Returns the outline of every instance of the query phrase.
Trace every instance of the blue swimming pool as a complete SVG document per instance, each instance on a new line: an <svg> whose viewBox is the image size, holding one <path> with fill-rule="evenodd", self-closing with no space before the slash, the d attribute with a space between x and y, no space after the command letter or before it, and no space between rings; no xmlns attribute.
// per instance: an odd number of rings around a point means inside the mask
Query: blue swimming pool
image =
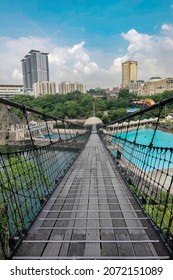
<svg viewBox="0 0 173 280"><path fill-rule="evenodd" d="M118 143L117 137L122 139L120 141L122 148L122 153L124 158L135 165L139 168L146 171L150 171L154 169L162 169L173 168L173 153L171 148L173 148L173 134L165 132L158 130L155 132L151 129L143 129L138 131L137 138L136 135L136 130L127 132L129 133L123 132L120 136L120 134L115 135L114 143ZM154 138L152 143L153 145L149 147L153 137L154 134ZM115 155L118 153L115 151ZM122 140L126 139L129 141ZM136 140L134 144L135 137Z"/></svg>
<svg viewBox="0 0 173 280"><path fill-rule="evenodd" d="M143 130L139 130L137 135L136 142L136 143L148 146L152 140L153 134L154 136L153 145L154 146L159 147L172 148L173 146L173 134L159 130L156 131L154 135L154 130L152 129L141 129ZM121 134L121 138L125 139L127 135L127 141L133 142L136 136L136 130L132 131L129 131L128 133L124 132ZM120 134L116 135L119 136L120 136Z"/></svg>
<svg viewBox="0 0 173 280"><path fill-rule="evenodd" d="M51 133L49 137L49 134L45 134L41 136L36 137L39 138L49 139L50 136L52 140L58 140L60 136L62 141L63 140L64 140L72 138L72 135L70 134L66 134L62 133L60 134L56 133L52 133L52 135Z"/></svg>

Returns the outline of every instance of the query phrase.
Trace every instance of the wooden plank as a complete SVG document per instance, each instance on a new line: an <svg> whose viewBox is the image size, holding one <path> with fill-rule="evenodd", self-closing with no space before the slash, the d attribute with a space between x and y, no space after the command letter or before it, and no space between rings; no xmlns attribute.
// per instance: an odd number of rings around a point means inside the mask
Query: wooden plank
<svg viewBox="0 0 173 280"><path fill-rule="evenodd" d="M131 204L130 200L129 202L129 206L128 204L124 204L123 208L121 203L127 203L125 202L129 200L127 198L119 197L118 199L122 213L125 218L125 222L127 226L128 230L128 235L124 237L123 231L121 235L119 233L117 236L118 239L123 239L127 238L133 240L136 238L136 240L145 239L149 239L146 234L144 230L140 230L134 231L136 230L128 228L131 226L134 227L140 227L141 225L140 220L134 219L135 220L130 220L128 219L138 217L137 215L137 211L139 208L138 206L138 209L134 208L135 204L136 203ZM152 255L156 256L157 254L154 248L153 244L148 243L150 244L137 244L133 245L129 244L129 248L124 247L124 250L125 254L128 254L128 249L129 249L129 254L139 256L152 256ZM120 177L120 183L118 192L125 193L126 196L130 195L130 190L128 190L124 184L124 183ZM111 179L112 183L114 183L115 179ZM131 249L134 253L130 252ZM127 210L133 210L131 211L125 211ZM121 250L122 248L123 247L119 248Z"/></svg>
<svg viewBox="0 0 173 280"><path fill-rule="evenodd" d="M73 205L66 205L66 200L65 201L62 209L66 209L65 212L59 212L59 215L57 220L55 224L55 227L68 227L69 223L68 217L69 218L75 218L76 214L75 211L77 210L77 206L75 204L75 199ZM60 254L62 245L61 243L54 244L48 243L50 244L47 244L44 251L43 256L57 256ZM49 238L51 241L52 237L54 239L63 241L65 237L65 234L67 237L67 234L66 232L68 231L68 234L70 234L70 232L68 230L62 229L61 230L55 229L53 229L51 234ZM68 190L66 194L66 199L68 198L70 194L72 187L73 182L76 181L76 177L73 177L73 181L71 182L72 184L68 186ZM78 186L79 184L78 192L76 189L76 195L77 197L80 191L80 186L81 184L79 179L78 181ZM74 221L71 220L70 222L70 226L72 226L74 225ZM55 205L53 205L52 209L56 209L58 207ZM57 210L53 210L58 212L58 208ZM66 218L64 221L63 218ZM54 246L53 250L52 247L52 246Z"/></svg>
<svg viewBox="0 0 173 280"><path fill-rule="evenodd" d="M81 228L80 230L72 229L71 234L71 240L77 240L75 239L84 240L85 242L86 236L86 230L84 229L87 225L86 216L87 218L87 213L86 211L88 207L87 202L86 204L82 204L81 202L85 197L85 201L88 202L88 195L85 194L85 192L88 193L89 189L89 179L82 178L80 174L80 177L78 174L78 178L79 176L81 180L81 184L80 199L78 200L77 209L77 210L74 222L74 228L80 227ZM61 251L61 255L64 255L65 251L68 256L83 256L84 254L85 248L85 244L84 242L82 243L74 244L70 244L68 250L63 247ZM83 168L84 162L83 160L83 164L79 167L79 170L82 170L84 173L84 166ZM67 238L67 235L64 237Z"/></svg>
<svg viewBox="0 0 173 280"><path fill-rule="evenodd" d="M157 254L157 253L154 248L152 244L150 244L150 241L147 245L147 242L146 244L136 243L134 247L135 255L138 256L156 256ZM149 241L148 238L149 239L147 235L145 233L141 234L137 233L139 234L131 234L130 236L132 241L133 240L145 240L145 239Z"/></svg>
<svg viewBox="0 0 173 280"><path fill-rule="evenodd" d="M90 210L94 210L94 212L90 211L89 213L88 211L88 218L86 235L86 239L89 240L99 240L100 238L100 232L98 228L99 226L99 222L98 203L98 197L99 196L95 195L95 201L94 199L95 204L91 203L90 204L91 200L89 202L88 209ZM85 256L100 256L100 245L99 243L95 244L91 244L87 243L85 249ZM90 190L93 188L92 185L93 180L91 180L91 186ZM90 228L92 227L96 228L95 230L91 230ZM93 200L92 201L93 203Z"/></svg>
<svg viewBox="0 0 173 280"><path fill-rule="evenodd" d="M112 220L113 225L115 226L122 227L126 227L126 230L114 230L115 238L118 240L130 240L130 236L129 235L127 226L122 212L119 204L114 205L110 205L109 203L109 206L110 210L119 210L119 212L115 212L111 211L110 213ZM134 252L132 244L128 243L119 243L117 244L118 254L120 256L134 256ZM109 181L107 178L106 183L107 181L109 185L112 185L111 190L114 191L114 196L117 200L118 202L117 195L117 188L119 193L119 188L116 187L116 190L115 187L117 184L118 178L114 178L114 180L113 181L110 177ZM105 166L110 174L114 173L114 171L111 166L109 161L107 161ZM110 201L111 197L108 193L108 202ZM129 204L126 204L122 206L125 207L129 207ZM119 220L115 220L115 216L117 218L119 218ZM114 188L113 186L114 184Z"/></svg>
<svg viewBox="0 0 173 280"><path fill-rule="evenodd" d="M13 259L16 260L74 260L72 259L77 260L106 260L128 260L166 260L170 259L170 257L169 255L161 256L137 256L139 257L133 256L82 256L74 257L74 258L70 256L60 257L54 256L56 257L50 256L44 257L40 256L32 257L33 256L29 256L25 255L27 256L14 256Z"/></svg>
<svg viewBox="0 0 173 280"><path fill-rule="evenodd" d="M100 216L101 220L100 221L100 225L101 227L105 227L105 229L103 230L101 230L101 239L104 240L115 240L115 237L114 230L110 230L106 229L106 226L108 228L113 226L110 212L107 210L111 209L109 207L109 202L107 196L105 196L104 200L101 201L104 202L104 205L100 204L100 210L105 210L101 212L100 211ZM103 243L100 245L102 246L101 250L102 254L102 256L117 256L118 254L118 249L117 244ZM98 161L99 167L99 169L102 170L103 174L103 177L98 179L98 184L100 181L104 182L104 171L103 169L104 163L102 160L102 157L104 157L104 154L102 154L101 157L101 161L99 163ZM106 184L104 187L106 193ZM112 195L112 199L114 198ZM104 220L101 219L104 218ZM99 198L100 200L100 197Z"/></svg>

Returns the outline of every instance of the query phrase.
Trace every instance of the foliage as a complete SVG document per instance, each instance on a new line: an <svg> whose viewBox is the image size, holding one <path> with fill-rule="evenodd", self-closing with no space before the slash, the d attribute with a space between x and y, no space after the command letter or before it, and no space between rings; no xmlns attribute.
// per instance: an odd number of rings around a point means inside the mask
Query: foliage
<svg viewBox="0 0 173 280"><path fill-rule="evenodd" d="M163 230L168 228L170 224L170 220L171 220L173 216L171 212L167 206L166 208L166 210L164 205L147 205L149 204L145 205L145 209L149 215L159 228L161 227ZM173 223L171 223L170 230L170 231L173 235Z"/></svg>
<svg viewBox="0 0 173 280"><path fill-rule="evenodd" d="M107 102L103 99L98 99L95 101L96 111L96 112L99 111L104 112L102 111L107 111Z"/></svg>
<svg viewBox="0 0 173 280"><path fill-rule="evenodd" d="M136 186L132 185L129 186L133 193L139 197L141 197L145 198L145 203L143 203L143 206L146 211L156 225L164 231L170 228L170 231L173 235L173 218L172 207L173 195L169 194L169 196L167 192L162 191L158 192L155 198L150 199L150 197L143 192L141 193ZM171 223L170 225L170 221L172 221Z"/></svg>
<svg viewBox="0 0 173 280"><path fill-rule="evenodd" d="M13 97L13 101L17 103L24 104L24 105L29 107L32 106L34 99L35 98L29 95L17 95Z"/></svg>
<svg viewBox="0 0 173 280"><path fill-rule="evenodd" d="M10 157L4 162L3 169L1 167L0 174L1 183L0 188L0 212L1 226L2 230L0 233L6 236L12 233L23 231L25 229L26 217L28 216L29 221L30 221L35 210L36 204L40 205L40 201L47 193L43 190L47 190L51 185L44 175L42 169L36 165L33 161L28 158L26 160L21 157ZM32 190L32 195L30 195L30 190ZM6 209L6 212L3 210Z"/></svg>
<svg viewBox="0 0 173 280"><path fill-rule="evenodd" d="M106 115L101 115L101 117L100 117L102 121L104 124L108 124L110 122L110 118Z"/></svg>
<svg viewBox="0 0 173 280"><path fill-rule="evenodd" d="M126 110L122 108L115 110L110 110L108 113L109 118L112 122L113 121L122 117L125 117L127 114L127 110Z"/></svg>
<svg viewBox="0 0 173 280"><path fill-rule="evenodd" d="M6 212L5 207L4 208L0 207L0 236L3 240L2 241L4 242L9 234L8 229L8 220Z"/></svg>
<svg viewBox="0 0 173 280"><path fill-rule="evenodd" d="M95 96L102 96L100 95L105 96L105 90L100 88L95 88L97 89L90 89L87 93L92 95Z"/></svg>
<svg viewBox="0 0 173 280"><path fill-rule="evenodd" d="M16 157L12 157L6 161L6 165L4 169L0 171L1 173L1 179L4 185L0 185L0 192L2 192L4 188L8 191L19 190L23 190L27 189L28 190L38 183L39 178L38 175L40 172L40 168L36 166L36 164L31 161L27 160L23 160L20 158ZM41 176L41 180L45 179Z"/></svg>
<svg viewBox="0 0 173 280"><path fill-rule="evenodd" d="M133 93L131 93L126 89L121 90L118 97L110 99L107 98L103 89L97 88L99 89L91 89L85 94L78 91L62 95L58 94L52 95L48 95L40 96L36 98L29 96L15 96L13 100L18 103L21 103L29 107L31 107L39 111L53 115L59 118L87 118L92 116L93 101L95 100L96 110L96 115L98 116L106 122L109 121L113 121L117 118L119 118L127 115L127 110L135 105L132 102L133 98L144 99L148 98L148 96L138 96ZM173 96L173 91L166 91L162 94L156 94L151 97L156 103L163 99ZM173 104L166 106L166 110L167 114L173 111ZM149 112L145 114L145 118L153 117L153 113ZM17 109L18 116L22 119L22 114ZM31 114L32 119L37 119L36 115ZM163 109L162 116L163 118L165 113ZM102 95L102 98L98 97ZM106 114L109 117L105 117Z"/></svg>

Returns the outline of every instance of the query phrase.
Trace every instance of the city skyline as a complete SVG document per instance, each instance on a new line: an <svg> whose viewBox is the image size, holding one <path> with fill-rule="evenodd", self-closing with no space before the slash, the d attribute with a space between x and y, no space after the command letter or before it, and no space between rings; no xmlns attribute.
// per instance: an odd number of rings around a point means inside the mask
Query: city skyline
<svg viewBox="0 0 173 280"><path fill-rule="evenodd" d="M87 0L65 1L61 0L57 2L53 1L37 0L26 1L16 0L1 3L0 20L0 38L1 48L0 57L1 61L0 76L0 84L21 84L23 80L22 75L22 69L20 60L32 49L37 49L41 51L50 53L49 57L50 79L57 83L67 80L75 81L86 85L88 90L90 88L100 87L104 88L117 86L121 85L122 63L128 60L133 60L138 61L138 79L142 79L147 81L153 76L160 76L161 78L172 77L173 73L172 65L173 61L173 1L159 1L153 0L149 1L139 0L133 1L121 0L95 1Z"/></svg>

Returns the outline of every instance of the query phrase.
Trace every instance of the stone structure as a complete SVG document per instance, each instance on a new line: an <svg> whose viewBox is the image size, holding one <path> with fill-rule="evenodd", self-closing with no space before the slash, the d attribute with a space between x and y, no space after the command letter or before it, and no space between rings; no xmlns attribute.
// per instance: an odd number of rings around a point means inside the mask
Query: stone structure
<svg viewBox="0 0 173 280"><path fill-rule="evenodd" d="M21 121L13 111L12 111L10 106L8 106L0 104L0 145L5 145L9 143L9 142L18 141L24 139L24 125L22 125Z"/></svg>
<svg viewBox="0 0 173 280"><path fill-rule="evenodd" d="M171 77L163 79L162 79L159 77L151 77L148 82L144 82L143 80L139 80L136 82L131 82L129 86L129 91L132 92L133 92L140 96L146 95L151 96L155 94L163 93L165 91L173 90L173 78Z"/></svg>

